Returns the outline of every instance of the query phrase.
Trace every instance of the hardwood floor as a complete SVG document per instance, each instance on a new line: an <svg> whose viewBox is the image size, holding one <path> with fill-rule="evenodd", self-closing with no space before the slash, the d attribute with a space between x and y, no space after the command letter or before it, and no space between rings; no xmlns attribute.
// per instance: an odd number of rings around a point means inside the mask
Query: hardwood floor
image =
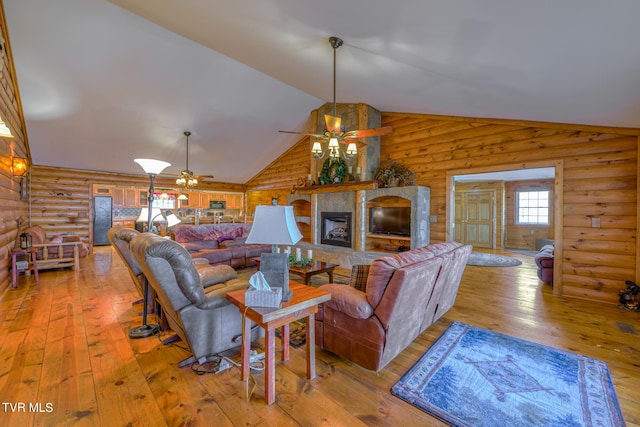
<svg viewBox="0 0 640 427"><path fill-rule="evenodd" d="M2 363L0 374L0 426L65 426L69 425L138 426L328 425L332 426L379 425L444 425L436 419L391 395L389 390L454 319L603 360L608 363L627 426L640 426L640 313L591 302L553 297L551 287L537 281L532 257L504 252L523 261L522 266L505 268L466 267L455 306L385 368L376 374L321 350L317 350L317 379L307 381L304 347L291 349L291 361L276 366L276 402L269 407L264 402L262 373L255 374L255 390L248 402L245 397L246 384L242 382L237 368L214 374L199 375L188 368L179 369L176 365L189 354L180 345L163 345L157 337L129 340L128 331L141 323L140 305L131 305L138 297L126 269L110 247L99 247L91 257L82 259L79 273L68 270L43 272L37 285L32 277L20 277L19 289L8 289L0 299L0 359Z"/></svg>

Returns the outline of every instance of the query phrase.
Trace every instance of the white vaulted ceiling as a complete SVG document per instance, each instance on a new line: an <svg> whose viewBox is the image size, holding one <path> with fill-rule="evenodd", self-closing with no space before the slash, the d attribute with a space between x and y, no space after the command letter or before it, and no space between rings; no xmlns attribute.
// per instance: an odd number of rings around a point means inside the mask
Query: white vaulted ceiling
<svg viewBox="0 0 640 427"><path fill-rule="evenodd" d="M133 158L152 157L173 163L167 172L176 174L185 167L184 130L191 130L189 166L196 174L214 174L216 181L244 183L296 142L296 136L277 133L278 129L306 130L310 111L332 100L333 52L327 38L336 35L345 41L337 53L337 102L364 102L383 112L408 112L630 127L640 127L640 24L640 2L634 0L499 1L495 0L368 0L304 2L292 0L3 0L24 111L32 157L35 164L127 173L141 173Z"/></svg>

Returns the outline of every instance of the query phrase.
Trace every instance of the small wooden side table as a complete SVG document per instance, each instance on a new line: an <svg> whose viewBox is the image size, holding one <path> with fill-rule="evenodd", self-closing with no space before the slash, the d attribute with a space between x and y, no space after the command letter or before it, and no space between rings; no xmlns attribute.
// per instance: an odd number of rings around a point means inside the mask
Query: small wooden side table
<svg viewBox="0 0 640 427"><path fill-rule="evenodd" d="M18 275L17 266L17 256L31 256L31 267L27 267L27 271L32 268L34 272L36 282L39 282L39 277L37 263L37 248L28 248L30 249L11 250L12 266L12 288L17 288Z"/></svg>
<svg viewBox="0 0 640 427"><path fill-rule="evenodd" d="M226 298L251 320L257 324L265 330L265 345L266 349L264 374L265 380L265 399L268 406L275 401L275 329L282 326L282 360L286 362L289 358L289 323L302 318L306 318L306 341L307 379L314 379L316 375L315 356L315 326L314 315L318 309L318 304L331 299L331 293L290 281L290 288L293 292L292 298L288 301L282 301L279 308L253 307L245 307L244 302L246 290L240 290L227 293ZM249 371L251 335L251 322L245 320L242 338L242 380L247 380L249 376Z"/></svg>

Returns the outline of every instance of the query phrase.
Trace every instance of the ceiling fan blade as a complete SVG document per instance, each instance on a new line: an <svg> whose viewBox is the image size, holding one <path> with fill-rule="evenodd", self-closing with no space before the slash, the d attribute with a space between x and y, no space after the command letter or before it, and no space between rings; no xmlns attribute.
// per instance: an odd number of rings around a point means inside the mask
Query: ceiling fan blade
<svg viewBox="0 0 640 427"><path fill-rule="evenodd" d="M210 178L208 179L212 179L215 177L212 175L196 175L195 177L198 179L205 179Z"/></svg>
<svg viewBox="0 0 640 427"><path fill-rule="evenodd" d="M393 129L388 126L384 127L359 130L349 131L343 135L343 139L359 138L377 136L387 135L393 133Z"/></svg>
<svg viewBox="0 0 640 427"><path fill-rule="evenodd" d="M289 131L279 130L278 132L282 133L295 134L300 135L311 136L319 138L324 138L325 135L319 134L313 134L301 132Z"/></svg>
<svg viewBox="0 0 640 427"><path fill-rule="evenodd" d="M336 132L334 133L339 134L341 131L341 118L328 115L325 115L325 120L327 128L327 131L332 132Z"/></svg>

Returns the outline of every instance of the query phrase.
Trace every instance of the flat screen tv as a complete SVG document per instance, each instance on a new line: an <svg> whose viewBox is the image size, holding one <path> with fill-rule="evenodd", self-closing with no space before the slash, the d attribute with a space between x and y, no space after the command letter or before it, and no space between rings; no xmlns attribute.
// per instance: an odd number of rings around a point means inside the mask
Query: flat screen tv
<svg viewBox="0 0 640 427"><path fill-rule="evenodd" d="M369 232L373 234L407 236L411 235L411 207L372 207L369 211Z"/></svg>

